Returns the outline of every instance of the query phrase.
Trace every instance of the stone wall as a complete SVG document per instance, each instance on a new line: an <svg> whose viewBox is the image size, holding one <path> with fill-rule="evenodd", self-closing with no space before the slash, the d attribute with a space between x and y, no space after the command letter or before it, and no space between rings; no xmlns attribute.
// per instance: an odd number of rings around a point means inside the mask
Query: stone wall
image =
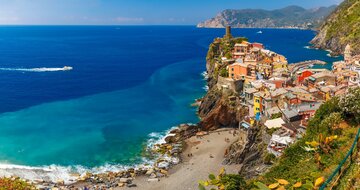
<svg viewBox="0 0 360 190"><path fill-rule="evenodd" d="M218 89L221 90L228 90L233 92L236 93L240 94L242 92L243 88L243 81L241 80L236 80L229 78L227 78L219 76L218 79L217 84L216 84Z"/></svg>

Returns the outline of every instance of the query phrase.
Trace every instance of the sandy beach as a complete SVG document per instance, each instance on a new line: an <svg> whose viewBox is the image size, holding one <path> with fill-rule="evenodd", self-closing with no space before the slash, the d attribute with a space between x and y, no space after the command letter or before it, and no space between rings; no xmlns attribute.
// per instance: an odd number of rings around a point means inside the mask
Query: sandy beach
<svg viewBox="0 0 360 190"><path fill-rule="evenodd" d="M222 165L225 149L232 143L238 139L238 135L235 136L231 133L234 129L223 129L211 133L202 137L203 138L192 137L186 140L187 147L182 154L183 162L169 170L168 177L162 178L157 182L148 182L149 177L144 176L138 177L132 182L137 185L137 187L127 188L116 188L119 189L160 190L196 190L198 187L198 181L207 179L209 173L217 174L222 167L225 168L227 173L238 173L240 166L238 165L234 165L228 166ZM229 142L225 142L225 138L230 138ZM192 154L192 157L188 157L188 154Z"/></svg>

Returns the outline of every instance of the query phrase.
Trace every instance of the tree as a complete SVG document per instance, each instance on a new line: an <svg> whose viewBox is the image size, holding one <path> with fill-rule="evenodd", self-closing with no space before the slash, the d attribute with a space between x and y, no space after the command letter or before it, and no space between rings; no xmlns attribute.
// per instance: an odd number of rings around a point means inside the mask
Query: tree
<svg viewBox="0 0 360 190"><path fill-rule="evenodd" d="M359 87L351 89L352 88L350 88L348 93L340 98L339 102L339 106L346 118L347 118L355 122L356 125L360 124L360 87Z"/></svg>

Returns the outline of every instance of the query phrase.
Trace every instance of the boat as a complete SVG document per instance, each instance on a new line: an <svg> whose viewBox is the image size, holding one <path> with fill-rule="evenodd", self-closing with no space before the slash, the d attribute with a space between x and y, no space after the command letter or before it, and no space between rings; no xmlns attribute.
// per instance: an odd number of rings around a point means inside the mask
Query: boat
<svg viewBox="0 0 360 190"><path fill-rule="evenodd" d="M258 34L262 34L263 32L261 30L256 33Z"/></svg>
<svg viewBox="0 0 360 190"><path fill-rule="evenodd" d="M64 65L63 70L72 70L74 68L70 66L65 66Z"/></svg>

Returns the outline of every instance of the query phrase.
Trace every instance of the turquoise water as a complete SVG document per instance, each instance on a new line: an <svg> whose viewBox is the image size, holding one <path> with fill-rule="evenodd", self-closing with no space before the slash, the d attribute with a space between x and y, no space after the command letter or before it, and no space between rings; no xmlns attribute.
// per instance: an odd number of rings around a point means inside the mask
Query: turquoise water
<svg viewBox="0 0 360 190"><path fill-rule="evenodd" d="M46 166L50 165L95 167L107 165L132 165L144 162L143 151L149 141L158 140L164 132L173 126L183 123L197 123L196 108L189 105L205 93L203 89L205 82L201 74L205 69L205 58L208 46L214 38L223 35L224 29L198 29L192 26L160 26L118 27L108 26L106 27L0 27L0 86L0 143L0 163L33 166ZM284 55L292 62L314 59L324 60L330 63L341 58L329 58L326 51L308 49L304 48L314 35L314 31L300 30L285 30L263 29L263 34L257 34L258 29L233 29L234 36L247 36L249 40L263 43L268 48ZM74 67L72 71L46 72L30 72L37 68L60 68L66 65ZM330 68L331 63L323 67Z"/></svg>
<svg viewBox="0 0 360 190"><path fill-rule="evenodd" d="M198 121L194 109L190 105L195 99L200 97L205 92L200 86L204 85L201 74L201 60L191 60L183 62L176 63L160 69L145 83L129 89L94 95L72 100L43 104L15 112L2 114L0 118L1 133L0 140L0 160L6 160L13 164L28 165L49 165L53 164L68 165L98 166L105 163L124 164L132 164L142 162L141 151L148 139L148 134L155 132L160 132L181 123L194 123Z"/></svg>

